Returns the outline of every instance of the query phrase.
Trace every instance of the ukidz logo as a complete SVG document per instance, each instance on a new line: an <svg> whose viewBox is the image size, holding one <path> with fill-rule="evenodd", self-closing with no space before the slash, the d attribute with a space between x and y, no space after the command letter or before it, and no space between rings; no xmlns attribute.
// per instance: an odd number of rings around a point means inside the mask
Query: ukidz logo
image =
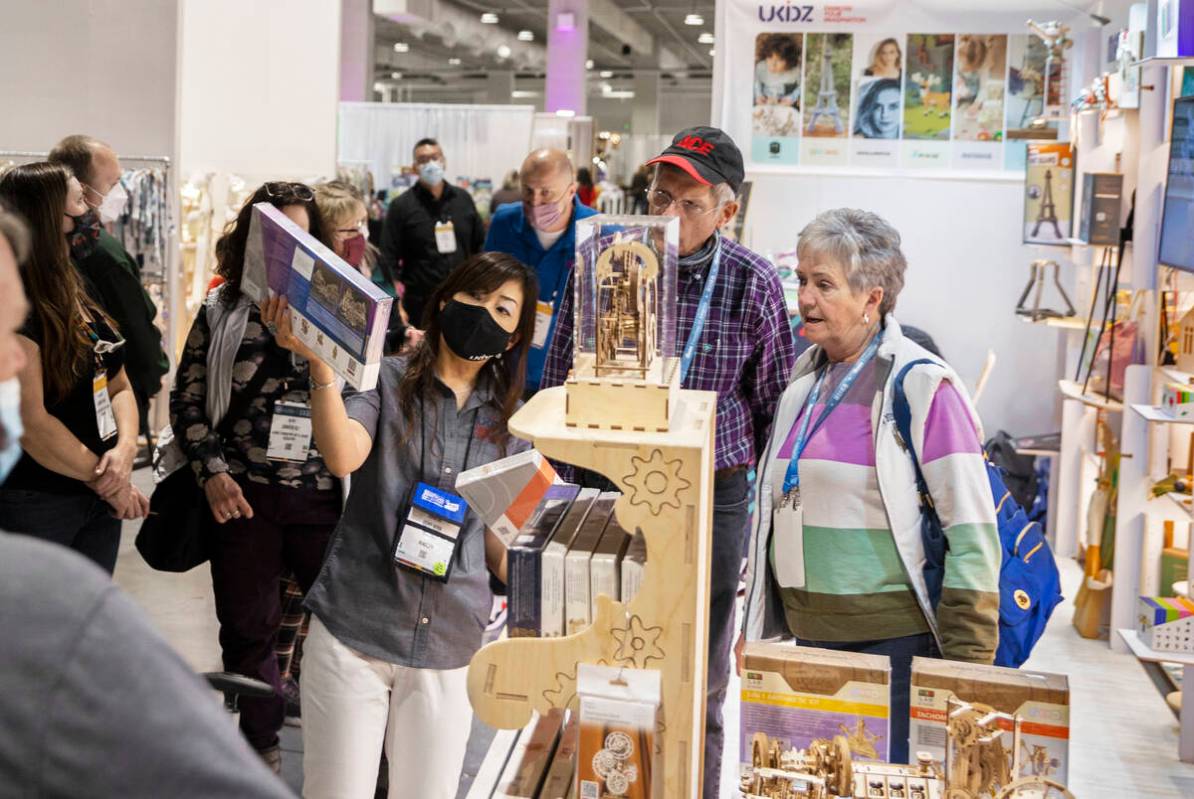
<svg viewBox="0 0 1194 799"><path fill-rule="evenodd" d="M813 22L814 5L794 5L789 2L782 5L761 5L757 8L760 22L785 22L790 23Z"/></svg>

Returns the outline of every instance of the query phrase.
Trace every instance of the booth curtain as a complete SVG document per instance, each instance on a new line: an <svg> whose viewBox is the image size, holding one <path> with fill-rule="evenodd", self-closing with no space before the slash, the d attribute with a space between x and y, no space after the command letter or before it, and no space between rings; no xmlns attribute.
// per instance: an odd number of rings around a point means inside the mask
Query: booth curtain
<svg viewBox="0 0 1194 799"><path fill-rule="evenodd" d="M459 177L492 179L495 189L500 187L504 176L519 167L529 150L535 110L533 106L485 106L450 104L420 104L360 103L346 102L339 105L339 164L368 165L379 189L390 188L392 176L411 164L414 144L424 137L435 138L442 146L446 160L446 179L453 182Z"/></svg>

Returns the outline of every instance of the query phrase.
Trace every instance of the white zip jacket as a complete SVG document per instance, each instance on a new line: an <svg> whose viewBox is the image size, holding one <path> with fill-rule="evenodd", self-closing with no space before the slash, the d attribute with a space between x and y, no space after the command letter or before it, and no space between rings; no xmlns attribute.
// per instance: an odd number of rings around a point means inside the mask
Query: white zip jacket
<svg viewBox="0 0 1194 799"><path fill-rule="evenodd" d="M927 357L936 363L912 368L903 383L911 411L912 442L917 453L924 453L925 421L941 381L949 380L962 398L981 440L981 423L964 385L952 370L910 339L905 338L897 321L888 314L876 358L891 362L887 382L872 404L872 423L878 484L898 553L938 647L947 658L991 663L994 657L998 632L998 581L1001 557L994 505L982 455L951 456L939 469L922 467L950 546L945 569L945 588L936 613L930 605L922 569L925 561L921 529L921 514L913 462L898 440L893 410L893 379L907 363ZM796 421L815 382L817 367L824 361L823 351L816 345L801 355L778 405L768 444L759 460L759 478L756 484L756 512L751 533L743 629L748 640L790 636L770 559L772 533L773 481L785 478L776 468L775 453Z"/></svg>

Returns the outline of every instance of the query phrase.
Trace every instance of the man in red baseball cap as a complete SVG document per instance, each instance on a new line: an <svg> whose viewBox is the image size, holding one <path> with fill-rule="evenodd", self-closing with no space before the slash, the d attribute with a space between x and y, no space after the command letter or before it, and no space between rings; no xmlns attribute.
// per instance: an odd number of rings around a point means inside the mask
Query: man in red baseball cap
<svg viewBox="0 0 1194 799"><path fill-rule="evenodd" d="M718 392L715 453L714 516L710 592L710 621L704 773L704 797L719 796L723 742L723 706L729 675L736 593L749 524L753 469L769 437L771 420L795 360L795 350L780 279L774 266L766 259L720 233L739 213L737 196L744 179L743 157L736 143L720 129L700 126L680 131L662 154L647 163L655 169L646 195L649 214L680 217L677 341L685 345L686 356L681 361L683 388ZM572 309L563 309L544 372L543 387L562 385L572 364Z"/></svg>

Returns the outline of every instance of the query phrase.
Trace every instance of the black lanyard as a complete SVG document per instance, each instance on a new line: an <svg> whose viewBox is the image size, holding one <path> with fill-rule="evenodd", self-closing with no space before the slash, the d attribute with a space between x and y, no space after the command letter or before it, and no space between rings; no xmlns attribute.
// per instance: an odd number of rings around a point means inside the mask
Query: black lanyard
<svg viewBox="0 0 1194 799"><path fill-rule="evenodd" d="M425 397L420 393L420 430L421 434L420 447L420 459L419 482L426 482L425 464L426 446L426 424L427 418L425 410ZM481 408L479 407L474 410L471 424L469 430L469 435L461 471L467 470L468 461L475 434L476 425ZM438 488L438 478L435 484Z"/></svg>

